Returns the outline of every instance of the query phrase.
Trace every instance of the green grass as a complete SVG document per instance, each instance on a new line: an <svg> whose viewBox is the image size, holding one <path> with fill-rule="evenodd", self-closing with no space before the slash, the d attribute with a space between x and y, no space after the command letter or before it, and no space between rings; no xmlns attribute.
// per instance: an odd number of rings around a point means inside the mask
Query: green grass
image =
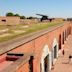
<svg viewBox="0 0 72 72"><path fill-rule="evenodd" d="M41 30L45 29L49 27L63 23L64 22L54 22L56 23L53 22L51 23L44 23L34 24L32 25L28 28L20 28L25 25L18 25L14 27L16 28L12 27L7 26L9 27L5 26L0 26L0 29L3 29L8 28L10 30L7 32L12 34L13 35L2 37L0 37L0 42L9 41L7 40L13 39L17 37L31 33ZM22 30L26 31L26 32L18 34L13 32L12 30Z"/></svg>

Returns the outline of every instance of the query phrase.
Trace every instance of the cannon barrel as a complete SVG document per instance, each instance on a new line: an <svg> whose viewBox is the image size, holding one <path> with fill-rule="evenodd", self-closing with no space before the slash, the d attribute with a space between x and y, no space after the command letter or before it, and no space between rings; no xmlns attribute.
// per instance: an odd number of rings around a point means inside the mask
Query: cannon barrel
<svg viewBox="0 0 72 72"><path fill-rule="evenodd" d="M44 16L49 17L47 15L39 14L35 14L40 16Z"/></svg>

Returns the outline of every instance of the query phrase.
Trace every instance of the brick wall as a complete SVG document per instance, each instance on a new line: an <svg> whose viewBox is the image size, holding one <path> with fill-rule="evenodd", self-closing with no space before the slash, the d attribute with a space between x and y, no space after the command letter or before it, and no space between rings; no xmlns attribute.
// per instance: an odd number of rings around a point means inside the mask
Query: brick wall
<svg viewBox="0 0 72 72"><path fill-rule="evenodd" d="M27 63L18 68L16 72L29 72L29 63L27 61Z"/></svg>
<svg viewBox="0 0 72 72"><path fill-rule="evenodd" d="M0 17L0 25L15 25L20 24L20 18L18 17Z"/></svg>
<svg viewBox="0 0 72 72"><path fill-rule="evenodd" d="M10 51L12 52L16 52L20 53L18 52L27 53L34 53L35 55L34 54L33 67L33 72L40 72L41 70L40 66L41 58L44 46L47 45L49 46L50 52L51 50L53 45L53 41L55 37L56 38L58 42L59 45L59 35L61 35L61 46L63 43L62 44L63 38L63 33L64 31L64 35L66 30L66 39L68 35L69 27L71 27L72 29L72 27L71 23L67 22L66 22L61 26L56 28L50 31L49 32L39 36L40 37L37 37L30 41ZM29 72L29 65L27 62L25 65L20 67L17 72ZM72 32L72 31L71 30L71 32ZM61 47L61 49L62 49L62 48Z"/></svg>
<svg viewBox="0 0 72 72"><path fill-rule="evenodd" d="M65 21L64 26L59 27L45 34L40 36L29 42L11 51L16 52L22 52L26 53L24 52L28 53L32 52L30 53L34 52L35 53L34 66L33 70L35 70L32 72L40 72L40 63L42 54L42 50L43 50L45 44L47 44L49 46L50 50L51 50L53 43L54 38L56 38L59 43L59 35L61 35L61 43L62 45L63 37L63 32L65 32L65 29L67 33L69 31L67 31L71 24L67 22L66 23Z"/></svg>

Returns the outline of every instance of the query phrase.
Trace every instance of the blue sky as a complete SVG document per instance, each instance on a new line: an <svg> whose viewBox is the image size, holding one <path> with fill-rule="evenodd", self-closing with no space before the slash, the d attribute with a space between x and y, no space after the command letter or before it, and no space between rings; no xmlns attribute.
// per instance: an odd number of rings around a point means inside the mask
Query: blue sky
<svg viewBox="0 0 72 72"><path fill-rule="evenodd" d="M37 16L34 14L38 13L45 14L49 16L50 17L72 17L72 0L0 0L0 16L4 16L7 12L19 13L20 15L31 16Z"/></svg>

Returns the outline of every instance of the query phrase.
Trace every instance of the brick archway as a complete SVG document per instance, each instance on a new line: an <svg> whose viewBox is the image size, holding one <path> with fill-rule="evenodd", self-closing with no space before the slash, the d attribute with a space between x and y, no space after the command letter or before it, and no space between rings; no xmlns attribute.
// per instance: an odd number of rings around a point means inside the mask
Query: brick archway
<svg viewBox="0 0 72 72"><path fill-rule="evenodd" d="M65 31L65 42L66 40L66 29Z"/></svg>
<svg viewBox="0 0 72 72"><path fill-rule="evenodd" d="M58 42L59 46L59 50L61 50L61 44L62 46L61 41L61 33L59 36L59 44Z"/></svg>
<svg viewBox="0 0 72 72"><path fill-rule="evenodd" d="M64 37L64 31L62 34L62 44L64 44L64 39L65 35Z"/></svg>
<svg viewBox="0 0 72 72"><path fill-rule="evenodd" d="M48 72L51 68L51 51L50 53L48 45L45 45L43 49L41 60L41 72ZM47 68L46 69L46 67L47 67Z"/></svg>
<svg viewBox="0 0 72 72"><path fill-rule="evenodd" d="M56 60L58 56L58 43L56 38L54 38L52 48L51 54L52 58L52 65L54 65Z"/></svg>

